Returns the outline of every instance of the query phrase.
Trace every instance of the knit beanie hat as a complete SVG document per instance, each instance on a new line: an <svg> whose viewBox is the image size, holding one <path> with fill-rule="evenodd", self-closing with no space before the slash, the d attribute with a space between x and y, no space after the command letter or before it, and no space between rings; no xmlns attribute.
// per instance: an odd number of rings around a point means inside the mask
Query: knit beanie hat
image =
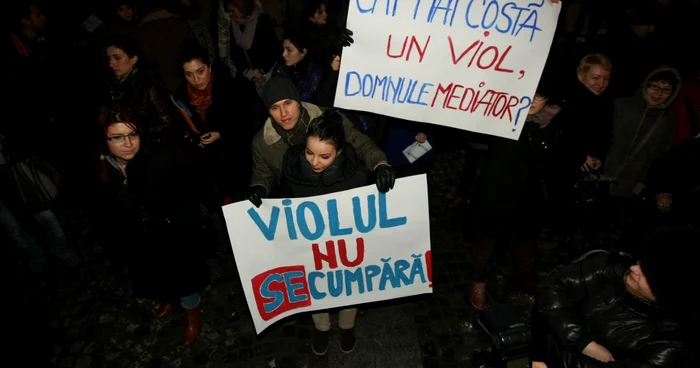
<svg viewBox="0 0 700 368"><path fill-rule="evenodd" d="M263 89L262 97L266 110L269 111L270 107L281 100L290 99L299 102L300 100L298 91L295 85L289 78L281 77L273 77L267 81Z"/></svg>
<svg viewBox="0 0 700 368"><path fill-rule="evenodd" d="M698 258L693 256L695 250L700 244L700 230L689 225L667 227L657 230L648 237L643 245L643 250L639 264L652 292L659 303L680 312L687 304L694 304L686 300L690 291L687 284L695 278Z"/></svg>

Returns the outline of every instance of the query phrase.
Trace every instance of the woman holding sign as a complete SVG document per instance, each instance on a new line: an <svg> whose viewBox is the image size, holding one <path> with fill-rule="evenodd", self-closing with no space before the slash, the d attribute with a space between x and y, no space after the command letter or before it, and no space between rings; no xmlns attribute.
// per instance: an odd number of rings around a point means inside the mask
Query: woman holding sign
<svg viewBox="0 0 700 368"><path fill-rule="evenodd" d="M343 191L361 187L368 183L369 170L359 163L358 157L352 145L347 142L342 117L337 111L328 111L312 121L306 133L306 143L286 150L282 168L282 193L291 198L314 196ZM312 349L315 355L324 356L328 349L329 332L331 325L329 312L312 314L315 327L315 331L312 341ZM355 335L354 326L357 309L353 308L339 311L340 343L341 352L350 353L355 349Z"/></svg>

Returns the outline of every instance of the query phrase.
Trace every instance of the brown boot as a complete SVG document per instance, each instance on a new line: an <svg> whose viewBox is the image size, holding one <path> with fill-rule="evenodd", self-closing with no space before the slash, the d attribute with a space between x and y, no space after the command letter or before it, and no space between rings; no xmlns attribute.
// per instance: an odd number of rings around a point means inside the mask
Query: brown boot
<svg viewBox="0 0 700 368"><path fill-rule="evenodd" d="M162 318L166 316L171 313L174 308L172 304L166 303L161 303L159 307L155 313L155 317L158 318Z"/></svg>
<svg viewBox="0 0 700 368"><path fill-rule="evenodd" d="M470 296L470 301L473 306L478 310L483 310L485 306L486 302L486 283L482 282L474 282L471 287Z"/></svg>
<svg viewBox="0 0 700 368"><path fill-rule="evenodd" d="M194 342L198 336L201 324L201 309L198 307L190 309L184 308L186 317L185 326L184 344L188 345Z"/></svg>

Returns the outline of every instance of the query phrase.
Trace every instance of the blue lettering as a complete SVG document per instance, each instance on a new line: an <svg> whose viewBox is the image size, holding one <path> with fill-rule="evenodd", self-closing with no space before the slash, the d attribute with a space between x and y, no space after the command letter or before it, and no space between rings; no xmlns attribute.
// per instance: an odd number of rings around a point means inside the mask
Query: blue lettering
<svg viewBox="0 0 700 368"><path fill-rule="evenodd" d="M423 96L423 95L428 93L430 92L426 90L426 87L431 87L435 85L431 83L423 83L423 84L419 93L417 104L420 105L428 106L428 103L420 101Z"/></svg>
<svg viewBox="0 0 700 368"><path fill-rule="evenodd" d="M377 0L373 0L372 6L369 8L363 8L360 4L360 0L356 0L356 5L358 10L361 14L370 13L373 15Z"/></svg>
<svg viewBox="0 0 700 368"><path fill-rule="evenodd" d="M520 24L520 26L515 34L515 36L517 36L523 28L531 29L530 41L531 43L534 38L534 36L536 31L540 31L541 29L537 27L537 25L538 15L536 11L532 11L528 16L524 22ZM532 19L533 23L534 24L529 24L529 23Z"/></svg>
<svg viewBox="0 0 700 368"><path fill-rule="evenodd" d="M316 203L309 201L302 202L297 208L296 215L299 229L306 240L316 240L322 236L325 230L325 224L321 212ZM307 223L305 213L306 209L310 210L314 220L315 226L315 231L311 232Z"/></svg>
<svg viewBox="0 0 700 368"><path fill-rule="evenodd" d="M337 236L348 235L352 234L352 228L340 228L339 215L337 205L337 200L332 199L327 202L328 218L329 231L331 236Z"/></svg>
<svg viewBox="0 0 700 368"><path fill-rule="evenodd" d="M388 218L387 202L386 197L386 193L379 193L379 228L388 228L400 226L407 224L407 218L404 216L391 219Z"/></svg>
<svg viewBox="0 0 700 368"><path fill-rule="evenodd" d="M426 279L424 273L423 267L423 263L421 258L422 254L417 255L413 254L413 263L411 268L411 272L410 276L412 285L415 281L415 277L420 277L422 284L426 283Z"/></svg>
<svg viewBox="0 0 700 368"><path fill-rule="evenodd" d="M450 20L449 24L452 26L457 7L459 3L459 0L447 0L447 4L443 7L442 4L443 0L433 0L428 16L427 21L428 23L432 23L435 16L438 11L444 11L443 20L442 24L446 25L448 21L448 16Z"/></svg>
<svg viewBox="0 0 700 368"><path fill-rule="evenodd" d="M359 197L353 197L352 199L354 220L355 222L355 228L361 233L367 233L374 229L377 221L376 217L375 200L375 195L368 195L367 199L368 207L368 220L367 225L364 224L362 214L362 209Z"/></svg>
<svg viewBox="0 0 700 368"><path fill-rule="evenodd" d="M405 286L412 285L413 281L409 279L405 272L405 271L410 269L410 263L405 260L399 260L394 263L394 274L397 279L397 283L399 286L402 281Z"/></svg>
<svg viewBox="0 0 700 368"><path fill-rule="evenodd" d="M363 97L368 97L372 95L373 95L373 78L371 74L365 74L363 78L362 79L362 93ZM369 90L366 89L369 88Z"/></svg>
<svg viewBox="0 0 700 368"><path fill-rule="evenodd" d="M354 71L351 71L346 74L345 92L345 96L349 96L351 97L356 95L360 93L362 88L362 86L360 74ZM350 76L355 76L357 80L359 85L357 91L352 93L349 92L350 80Z"/></svg>
<svg viewBox="0 0 700 368"><path fill-rule="evenodd" d="M471 8L473 4L474 0L470 0L465 13L465 19L467 26L474 29L479 28L479 27L478 23L474 24L470 22L469 16L471 12Z"/></svg>
<svg viewBox="0 0 700 368"><path fill-rule="evenodd" d="M254 208L250 208L247 212L250 217L258 227L264 236L268 241L274 240L279 217L280 210L277 206L273 206L272 211L270 218L269 225L265 224L258 213Z"/></svg>
<svg viewBox="0 0 700 368"><path fill-rule="evenodd" d="M375 76L373 89L372 92L371 97L374 98L376 91L385 84L386 84L388 77L384 76L385 77L380 78L377 76ZM382 92L382 100L384 100L384 92ZM382 88L382 91L384 91L384 88Z"/></svg>
<svg viewBox="0 0 700 368"><path fill-rule="evenodd" d="M274 299L269 302L263 303L264 310L268 313L270 313L280 307L283 303L285 299L283 292L270 290L270 284L274 282L279 283L285 282L283 278L280 274L270 274L262 283L260 287L260 294L263 298L268 299Z"/></svg>
<svg viewBox="0 0 700 368"><path fill-rule="evenodd" d="M294 222L292 209L291 208L292 201L289 199L284 199L282 202L283 206L285 206L284 210L285 212L285 217L289 236L290 240L297 240L297 234Z"/></svg>
<svg viewBox="0 0 700 368"><path fill-rule="evenodd" d="M372 292L373 290L373 279L381 274L381 269L379 266L375 265L367 265L369 266L365 266L365 277L367 281L366 286L366 288L368 292Z"/></svg>
<svg viewBox="0 0 700 368"><path fill-rule="evenodd" d="M304 289L303 279L302 282L293 282L292 279L302 278L304 277L304 273L300 271L293 271L284 273L284 280L290 304L308 300L308 295L304 294L298 295L296 294L296 290Z"/></svg>
<svg viewBox="0 0 700 368"><path fill-rule="evenodd" d="M381 258L381 261L384 262L382 267L382 271L380 280L379 289L381 291L385 290L387 283L391 284L392 288L396 288L399 287L398 281L394 274L393 269L389 263L392 258L386 258L388 259Z"/></svg>
<svg viewBox="0 0 700 368"><path fill-rule="evenodd" d="M316 286L316 279L325 278L325 274L321 272L315 271L311 271L308 276L309 289L311 295L314 300L320 300L325 298L327 294L318 290Z"/></svg>
<svg viewBox="0 0 700 368"><path fill-rule="evenodd" d="M334 271L328 271L328 278L329 294L333 297L337 297L341 295L343 290L343 270L338 270Z"/></svg>
<svg viewBox="0 0 700 368"><path fill-rule="evenodd" d="M497 1L495 0L491 0L493 1L490 1L485 10L482 17L481 25L483 29L490 29L496 22L498 18L499 10L499 5ZM492 18L494 18L489 22L491 23L485 23L492 6L495 6L495 10Z"/></svg>
<svg viewBox="0 0 700 368"><path fill-rule="evenodd" d="M362 267L357 267L354 272L348 270L344 270L345 283L346 295L348 296L352 295L352 286L353 282L357 283L357 289L359 294L363 294L365 289L364 285L364 281L362 273Z"/></svg>

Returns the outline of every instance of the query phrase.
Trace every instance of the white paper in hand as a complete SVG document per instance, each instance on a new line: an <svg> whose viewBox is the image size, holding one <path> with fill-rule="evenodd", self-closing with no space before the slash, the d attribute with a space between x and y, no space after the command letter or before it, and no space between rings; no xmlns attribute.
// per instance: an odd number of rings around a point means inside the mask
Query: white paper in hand
<svg viewBox="0 0 700 368"><path fill-rule="evenodd" d="M403 150L404 155L410 163L413 163L432 149L432 147L427 140L423 143L416 141Z"/></svg>
<svg viewBox="0 0 700 368"><path fill-rule="evenodd" d="M102 26L102 20L93 14L92 14L83 22L82 26L90 33L94 32L101 24Z"/></svg>

